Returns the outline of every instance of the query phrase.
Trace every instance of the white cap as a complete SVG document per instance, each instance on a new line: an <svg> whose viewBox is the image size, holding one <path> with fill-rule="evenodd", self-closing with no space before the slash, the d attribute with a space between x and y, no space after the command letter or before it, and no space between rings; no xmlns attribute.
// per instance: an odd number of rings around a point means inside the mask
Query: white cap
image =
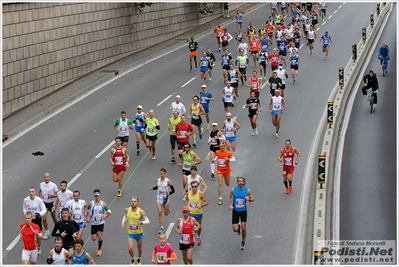
<svg viewBox="0 0 399 267"><path fill-rule="evenodd" d="M218 126L218 123L216 122L214 122L213 121L212 126Z"/></svg>
<svg viewBox="0 0 399 267"><path fill-rule="evenodd" d="M180 95L176 95L176 98L180 98Z"/></svg>
<svg viewBox="0 0 399 267"><path fill-rule="evenodd" d="M233 115L229 112L225 114L227 115L225 116L231 116Z"/></svg>
<svg viewBox="0 0 399 267"><path fill-rule="evenodd" d="M206 88L207 86L206 85L202 85L202 88Z"/></svg>

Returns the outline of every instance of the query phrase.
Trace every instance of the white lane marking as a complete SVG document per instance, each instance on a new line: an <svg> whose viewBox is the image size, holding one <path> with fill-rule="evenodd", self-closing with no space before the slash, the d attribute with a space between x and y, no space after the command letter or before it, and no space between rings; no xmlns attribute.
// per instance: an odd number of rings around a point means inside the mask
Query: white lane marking
<svg viewBox="0 0 399 267"><path fill-rule="evenodd" d="M172 94L168 96L159 103L156 105L159 106L163 104L163 103L171 97L172 97Z"/></svg>
<svg viewBox="0 0 399 267"><path fill-rule="evenodd" d="M180 87L184 87L196 78L197 77L194 77L187 82Z"/></svg>
<svg viewBox="0 0 399 267"><path fill-rule="evenodd" d="M13 247L18 243L19 239L19 234L6 249L6 250L10 250L8 251L12 250Z"/></svg>
<svg viewBox="0 0 399 267"><path fill-rule="evenodd" d="M97 159L114 144L114 141L112 141L109 145L104 148L96 157L95 155L95 159Z"/></svg>
<svg viewBox="0 0 399 267"><path fill-rule="evenodd" d="M76 175L75 176L68 184L69 186L75 182L81 175L81 173L79 173Z"/></svg>
<svg viewBox="0 0 399 267"><path fill-rule="evenodd" d="M210 159L210 153L209 151L205 159L206 161Z"/></svg>
<svg viewBox="0 0 399 267"><path fill-rule="evenodd" d="M165 233L166 237L168 238L174 226L174 223L170 223Z"/></svg>
<svg viewBox="0 0 399 267"><path fill-rule="evenodd" d="M331 15L327 18L330 19L331 19L332 15Z"/></svg>

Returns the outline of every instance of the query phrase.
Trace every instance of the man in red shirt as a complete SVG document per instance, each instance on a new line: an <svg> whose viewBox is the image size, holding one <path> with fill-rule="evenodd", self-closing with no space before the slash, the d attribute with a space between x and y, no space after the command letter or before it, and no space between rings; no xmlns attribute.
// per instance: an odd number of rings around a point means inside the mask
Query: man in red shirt
<svg viewBox="0 0 399 267"><path fill-rule="evenodd" d="M36 223L32 223L32 213L29 211L25 213L25 222L20 224L20 240L22 240L22 264L26 265L30 263L31 264L35 264L37 259L38 253L38 245L37 241L43 238L40 228Z"/></svg>
<svg viewBox="0 0 399 267"><path fill-rule="evenodd" d="M282 163L284 159L283 168L283 181L286 188L286 194L288 194L292 192L292 178L295 166L299 163L300 153L295 147L291 146L291 141L292 140L288 139L285 142L285 147L281 149L278 159ZM297 157L294 163L294 161L295 153ZM287 182L288 179L288 184Z"/></svg>
<svg viewBox="0 0 399 267"><path fill-rule="evenodd" d="M274 52L270 54L268 60L269 58L269 62L271 62L271 67L272 71L275 70L277 70L279 63L279 53L277 52L277 48L274 48L273 51Z"/></svg>
<svg viewBox="0 0 399 267"><path fill-rule="evenodd" d="M122 146L122 138L120 137L116 137L115 140L115 147L111 149L109 157L110 162L113 167L113 180L114 182L118 182L118 191L117 196L120 197L122 196L123 177L125 170L126 172L126 167L129 167L129 162L130 158L126 147Z"/></svg>
<svg viewBox="0 0 399 267"><path fill-rule="evenodd" d="M175 128L176 134L177 140L178 138L178 152L180 159L182 155L183 154L184 146L185 143L189 143L189 136L193 134L194 131L190 123L186 122L186 118L185 114L182 114L181 117L181 121L177 124Z"/></svg>
<svg viewBox="0 0 399 267"><path fill-rule="evenodd" d="M226 143L221 141L220 145L220 149L216 151L216 158L212 161L210 162L213 163L216 159L217 161L217 165L218 187L218 193L219 197L218 204L222 205L223 201L222 199L222 195L223 177L225 182L226 186L230 186L230 175L231 171L229 163L231 159L232 161L233 155L229 150L226 150Z"/></svg>

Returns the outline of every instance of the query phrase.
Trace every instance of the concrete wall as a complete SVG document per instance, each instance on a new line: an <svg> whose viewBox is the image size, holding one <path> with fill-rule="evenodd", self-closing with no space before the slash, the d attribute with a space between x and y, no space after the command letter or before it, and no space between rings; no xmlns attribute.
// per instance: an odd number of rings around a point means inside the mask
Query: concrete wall
<svg viewBox="0 0 399 267"><path fill-rule="evenodd" d="M3 4L3 21L2 25L3 39L3 100L2 105L3 117L7 116L84 75L147 47L179 35L192 28L217 18L223 14L223 3L215 3L215 13L205 16L198 13L196 3L155 3L150 7L145 7L140 14L133 3L89 3L17 3ZM237 8L244 3L230 3L230 11Z"/></svg>

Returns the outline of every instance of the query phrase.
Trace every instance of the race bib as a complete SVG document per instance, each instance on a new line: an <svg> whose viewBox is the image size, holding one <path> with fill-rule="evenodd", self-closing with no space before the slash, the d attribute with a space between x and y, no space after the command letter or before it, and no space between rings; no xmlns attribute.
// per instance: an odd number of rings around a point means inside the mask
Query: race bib
<svg viewBox="0 0 399 267"><path fill-rule="evenodd" d="M240 208L245 207L245 199L236 199L235 206L236 208Z"/></svg>
<svg viewBox="0 0 399 267"><path fill-rule="evenodd" d="M94 221L98 222L103 221L103 215L98 215L94 216Z"/></svg>
<svg viewBox="0 0 399 267"><path fill-rule="evenodd" d="M188 170L189 171L191 167L191 163L189 162L183 162L183 168L184 170Z"/></svg>
<svg viewBox="0 0 399 267"><path fill-rule="evenodd" d="M82 220L82 215L80 214L73 214L72 218L75 220Z"/></svg>
<svg viewBox="0 0 399 267"><path fill-rule="evenodd" d="M115 159L115 165L123 165L123 157L121 156L116 156Z"/></svg>
<svg viewBox="0 0 399 267"><path fill-rule="evenodd" d="M142 126L142 122L140 120L136 120L136 126Z"/></svg>
<svg viewBox="0 0 399 267"><path fill-rule="evenodd" d="M181 234L181 243L184 244L189 244L190 240L190 235L188 234Z"/></svg>
<svg viewBox="0 0 399 267"><path fill-rule="evenodd" d="M257 109L257 103L251 103L250 106L251 109Z"/></svg>
<svg viewBox="0 0 399 267"><path fill-rule="evenodd" d="M188 132L184 131L180 131L180 136L184 138L185 136L186 138L186 133Z"/></svg>
<svg viewBox="0 0 399 267"><path fill-rule="evenodd" d="M133 232L137 232L138 230L138 225L136 224L130 224L129 229Z"/></svg>
<svg viewBox="0 0 399 267"><path fill-rule="evenodd" d="M218 159L218 166L223 167L227 166L226 165L226 163L225 159Z"/></svg>
<svg viewBox="0 0 399 267"><path fill-rule="evenodd" d="M165 252L157 252L157 261L161 263L167 262L168 261L167 257L167 253Z"/></svg>
<svg viewBox="0 0 399 267"><path fill-rule="evenodd" d="M195 202L190 202L189 205L192 210L197 210L198 208L197 207L197 203Z"/></svg>
<svg viewBox="0 0 399 267"><path fill-rule="evenodd" d="M284 161L285 161L285 165L290 166L292 166L292 158L285 158Z"/></svg>

